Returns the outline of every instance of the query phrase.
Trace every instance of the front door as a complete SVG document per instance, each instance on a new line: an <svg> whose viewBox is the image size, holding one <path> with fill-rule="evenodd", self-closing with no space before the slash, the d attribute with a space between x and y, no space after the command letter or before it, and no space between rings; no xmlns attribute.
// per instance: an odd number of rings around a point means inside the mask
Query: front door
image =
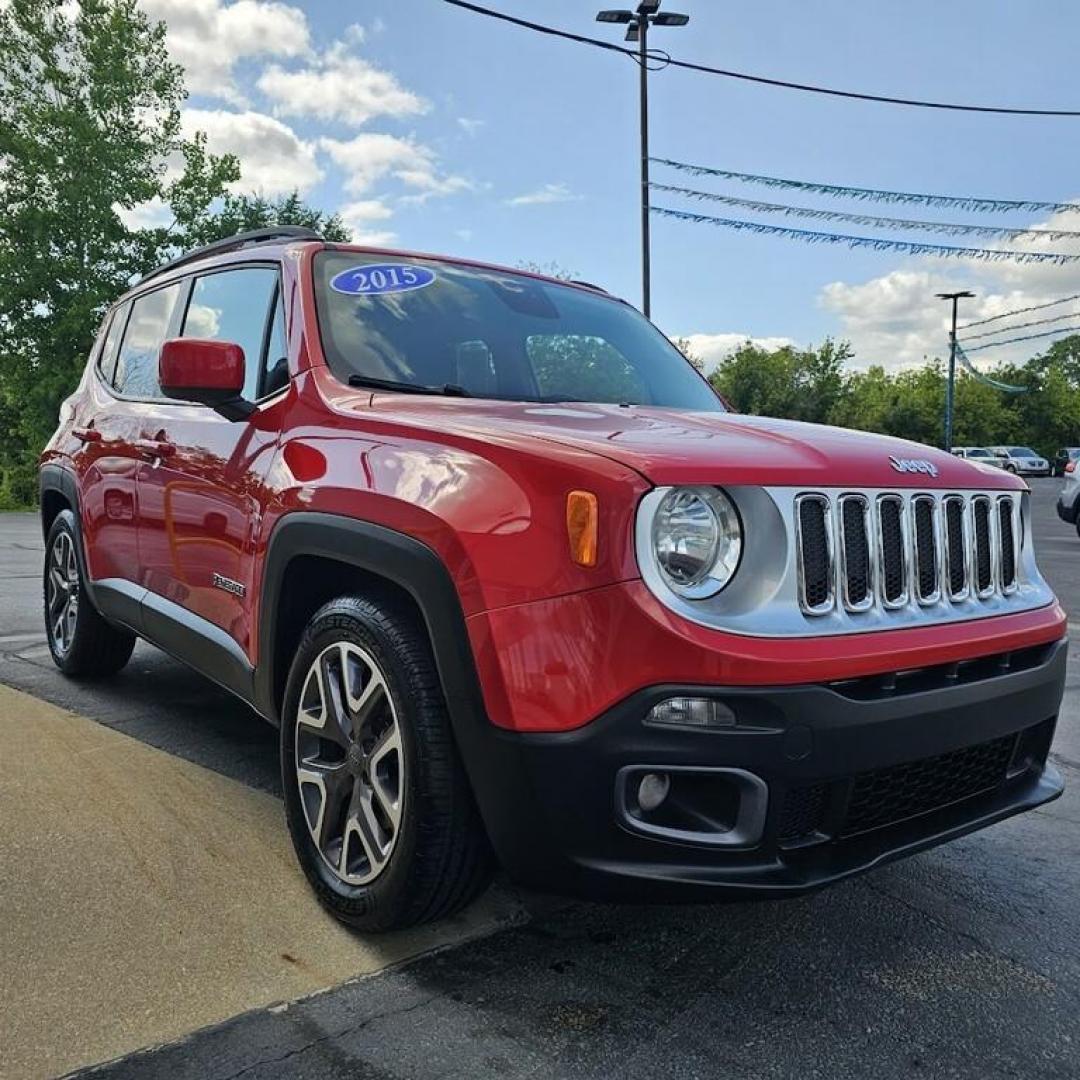
<svg viewBox="0 0 1080 1080"><path fill-rule="evenodd" d="M244 397L258 404L255 412L244 421L229 421L206 407L163 400L144 415L141 436L148 458L140 468L138 482L140 509L139 546L142 585L152 594L147 604L159 597L226 632L251 659L254 542L268 497L265 481L279 437L280 393L266 393L265 372L285 355L280 313L277 306L278 274L276 267L244 266L196 277L179 335L232 342L242 346L248 366Z"/></svg>

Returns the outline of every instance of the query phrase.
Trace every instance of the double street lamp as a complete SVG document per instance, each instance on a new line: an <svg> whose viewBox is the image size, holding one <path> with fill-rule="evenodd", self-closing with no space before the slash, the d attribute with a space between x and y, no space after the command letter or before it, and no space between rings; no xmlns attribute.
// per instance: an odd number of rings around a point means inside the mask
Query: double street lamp
<svg viewBox="0 0 1080 1080"><path fill-rule="evenodd" d="M956 372L958 303L960 299L972 298L976 295L968 290L935 294L937 298L951 302L951 328L949 341L950 347L946 393L944 435L944 450L952 452L954 417L955 376Z"/></svg>
<svg viewBox="0 0 1080 1080"><path fill-rule="evenodd" d="M650 256L650 212L648 122L648 33L651 26L672 27L685 26L689 21L689 15L658 11L662 0L641 0L635 10L605 10L598 13L597 21L605 23L627 24L626 40L638 45L638 62L640 69L641 183L642 279L642 310L646 317L651 315Z"/></svg>

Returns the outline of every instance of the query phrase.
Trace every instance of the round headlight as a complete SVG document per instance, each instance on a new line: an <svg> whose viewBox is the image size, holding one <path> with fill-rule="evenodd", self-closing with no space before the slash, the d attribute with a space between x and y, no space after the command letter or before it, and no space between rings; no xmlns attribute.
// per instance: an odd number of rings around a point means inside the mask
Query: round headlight
<svg viewBox="0 0 1080 1080"><path fill-rule="evenodd" d="M716 594L728 584L738 567L742 548L742 530L738 514L730 498L720 490L708 487L678 487L667 493L657 508L652 527L652 537L655 559L665 583L677 594L688 599L703 599Z"/></svg>

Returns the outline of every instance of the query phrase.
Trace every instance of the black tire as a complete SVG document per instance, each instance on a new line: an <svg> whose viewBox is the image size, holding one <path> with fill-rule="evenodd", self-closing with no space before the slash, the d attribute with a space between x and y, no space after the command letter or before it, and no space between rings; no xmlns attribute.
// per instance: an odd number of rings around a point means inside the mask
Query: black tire
<svg viewBox="0 0 1080 1080"><path fill-rule="evenodd" d="M135 636L110 624L94 606L85 587L86 575L74 514L69 510L63 510L57 516L48 533L43 574L43 603L47 640L54 663L65 675L75 678L109 677L121 670L130 659L136 640ZM62 618L62 629L58 632L59 602L62 598L66 614ZM59 589L59 577L65 578L66 591ZM67 598L74 598L73 608L67 606Z"/></svg>
<svg viewBox="0 0 1080 1080"><path fill-rule="evenodd" d="M1007 464L1005 467L1005 470L1010 473L1015 474L1017 470L1015 465L1011 464Z"/></svg>
<svg viewBox="0 0 1080 1080"><path fill-rule="evenodd" d="M312 618L303 635L288 677L281 722L281 765L287 822L299 862L320 902L340 921L363 931L389 931L445 917L464 907L488 885L493 867L493 856L459 757L429 642L409 610L392 601L343 596L324 605ZM315 667L327 656L332 664L336 649L353 661L381 676L384 720L370 722L396 725L400 750L398 819L385 863L366 859L373 880L353 884L330 864L313 835L332 802L326 792L351 788L352 795L340 795L327 821L336 820L335 831L345 830L333 858L348 868L349 822L366 783L368 811L375 803L373 781L344 749L342 764L353 771L320 788L307 782L304 797L297 771L298 726L305 769L331 745L320 737L318 755L308 756L311 720L300 721L301 706L309 719ZM358 732L368 721L349 706L344 726ZM370 846L355 832L353 846L360 842L362 863ZM325 699L324 684L332 676L325 672L317 683L318 695ZM345 676L335 698L340 703L342 685L364 685ZM309 828L309 815L318 819Z"/></svg>

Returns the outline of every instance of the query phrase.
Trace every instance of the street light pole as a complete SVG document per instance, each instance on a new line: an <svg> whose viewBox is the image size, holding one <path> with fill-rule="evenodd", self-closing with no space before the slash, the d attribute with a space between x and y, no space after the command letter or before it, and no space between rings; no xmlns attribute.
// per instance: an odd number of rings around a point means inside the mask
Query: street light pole
<svg viewBox="0 0 1080 1080"><path fill-rule="evenodd" d="M648 34L650 26L685 26L689 21L688 15L659 11L661 0L641 0L635 10L605 10L597 13L597 22L627 24L626 41L638 43L637 61L640 69L641 210L642 268L642 309L647 318L651 316L651 264L648 81Z"/></svg>
<svg viewBox="0 0 1080 1080"><path fill-rule="evenodd" d="M956 364L958 301L962 298L973 298L975 294L969 291L956 291L958 292L936 294L937 298L951 301L951 319L949 365L946 392L944 435L944 449L948 452L952 451L954 408L955 369Z"/></svg>
<svg viewBox="0 0 1080 1080"><path fill-rule="evenodd" d="M650 213L649 134L647 44L649 17L639 17L640 118L641 162L641 229L642 251L642 310L646 318L651 318L651 246Z"/></svg>

